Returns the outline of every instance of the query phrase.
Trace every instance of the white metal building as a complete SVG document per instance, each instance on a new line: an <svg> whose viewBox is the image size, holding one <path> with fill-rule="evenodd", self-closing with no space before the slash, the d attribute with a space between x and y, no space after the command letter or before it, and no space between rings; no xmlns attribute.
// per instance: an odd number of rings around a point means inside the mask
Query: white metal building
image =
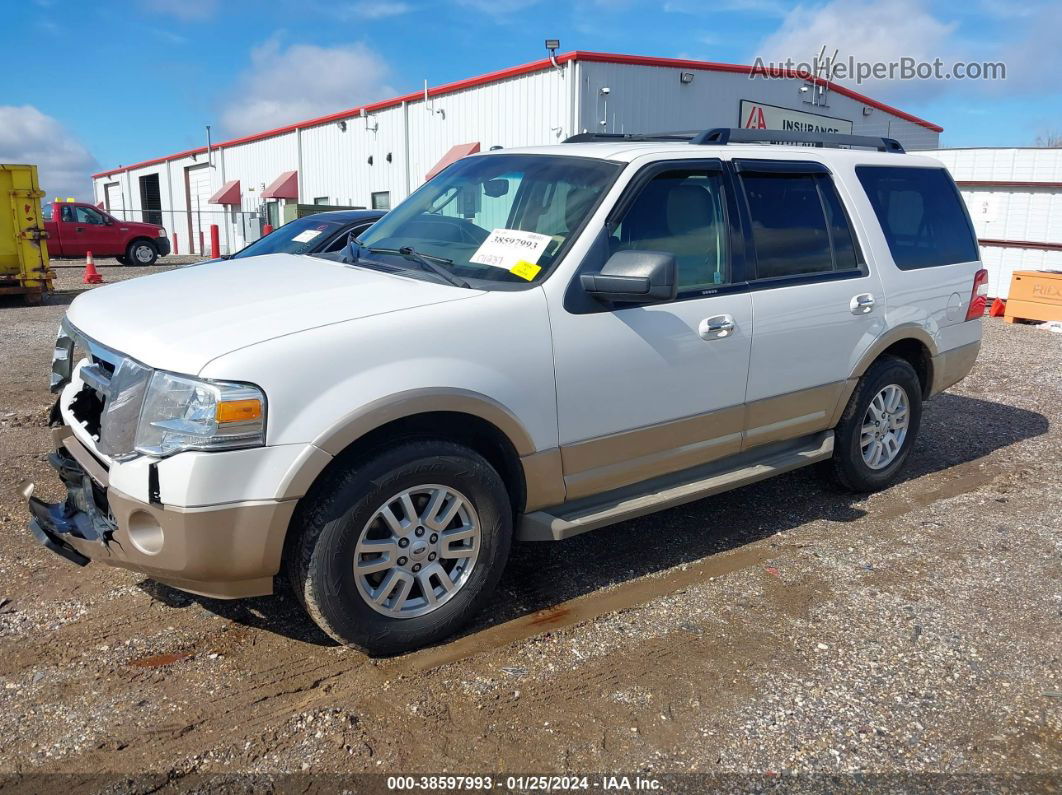
<svg viewBox="0 0 1062 795"><path fill-rule="evenodd" d="M989 296L1007 298L1012 274L1015 270L1062 270L1062 148L975 148L970 149L947 149L928 152L946 165L956 181L969 210L980 243L982 259L990 274Z"/></svg>
<svg viewBox="0 0 1062 795"><path fill-rule="evenodd" d="M772 78L753 76L749 66L573 51L566 54L237 139L106 171L94 176L94 200L132 220L152 220L167 226L181 253L202 252L201 235L209 246L209 224L219 224L222 251L234 251L258 236L258 223L278 223L284 202L387 208L402 199L449 160L482 149L554 143L578 132L638 132L738 127L829 131L895 137L908 149L936 149L941 127L824 80L809 80L796 75Z"/></svg>

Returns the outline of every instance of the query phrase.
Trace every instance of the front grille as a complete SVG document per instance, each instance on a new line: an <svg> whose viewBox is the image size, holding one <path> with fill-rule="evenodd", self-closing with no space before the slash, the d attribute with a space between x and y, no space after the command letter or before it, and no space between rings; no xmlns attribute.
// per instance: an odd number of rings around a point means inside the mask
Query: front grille
<svg viewBox="0 0 1062 795"><path fill-rule="evenodd" d="M102 415L104 407L104 400L95 390L86 385L75 395L70 405L70 410L75 420L82 424L91 437L98 443L100 438Z"/></svg>
<svg viewBox="0 0 1062 795"><path fill-rule="evenodd" d="M135 432L146 391L153 371L135 360L98 343L64 323L71 339L86 355L79 371L79 376L82 386L70 403L70 411L76 421L83 426L92 437L102 454L120 459L134 456Z"/></svg>

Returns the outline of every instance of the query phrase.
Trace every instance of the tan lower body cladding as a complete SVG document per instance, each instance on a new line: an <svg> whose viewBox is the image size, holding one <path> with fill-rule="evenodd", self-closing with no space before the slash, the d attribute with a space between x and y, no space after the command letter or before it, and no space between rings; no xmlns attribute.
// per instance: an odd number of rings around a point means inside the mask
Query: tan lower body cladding
<svg viewBox="0 0 1062 795"><path fill-rule="evenodd" d="M554 477L563 477L566 501L575 500L720 459L759 445L801 436L832 427L835 422L838 400L845 391L845 382L837 382L703 414L575 443L561 448L560 457L564 473L556 472Z"/></svg>
<svg viewBox="0 0 1062 795"><path fill-rule="evenodd" d="M858 376L846 380L766 398L742 405L570 444L522 459L536 458L533 483L528 477L528 511L587 497L713 461L766 444L801 437L835 427L858 381ZM978 341L932 356L928 395L935 395L963 379L972 368L981 345Z"/></svg>
<svg viewBox="0 0 1062 795"><path fill-rule="evenodd" d="M106 543L65 534L62 540L92 561L145 573L156 580L190 592L218 598L236 598L273 593L273 576L279 571L284 540L297 499L253 501L198 508L186 508L145 503L109 486L108 473L74 435L68 426L53 430L53 441L65 448L96 483L106 489L108 507L116 524L112 537Z"/></svg>

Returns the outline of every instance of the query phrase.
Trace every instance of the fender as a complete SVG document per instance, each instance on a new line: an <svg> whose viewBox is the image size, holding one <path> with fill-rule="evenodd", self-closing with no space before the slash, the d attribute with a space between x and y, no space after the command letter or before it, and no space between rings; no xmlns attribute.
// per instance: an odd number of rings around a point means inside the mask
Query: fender
<svg viewBox="0 0 1062 795"><path fill-rule="evenodd" d="M837 424L855 389L859 379L882 353L892 345L903 340L912 339L922 343L929 353L927 380L927 393L935 383L934 372L940 355L937 341L922 325L915 323L903 323L885 332L866 350L853 369L841 390L830 420L830 427ZM932 394L939 390L933 389Z"/></svg>
<svg viewBox="0 0 1062 795"><path fill-rule="evenodd" d="M555 504L565 499L559 451L554 450L537 451L527 430L510 410L494 399L474 391L457 388L422 388L402 392L370 402L347 414L323 432L313 441L308 454L301 457L286 475L278 490L278 499L301 497L334 457L366 434L393 421L420 414L440 411L467 414L484 420L499 429L509 440L519 457L525 476L528 507Z"/></svg>

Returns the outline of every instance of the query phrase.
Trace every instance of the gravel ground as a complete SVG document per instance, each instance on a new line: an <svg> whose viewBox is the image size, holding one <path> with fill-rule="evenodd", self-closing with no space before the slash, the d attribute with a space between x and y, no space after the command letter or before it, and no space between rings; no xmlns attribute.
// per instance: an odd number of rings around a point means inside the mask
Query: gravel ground
<svg viewBox="0 0 1062 795"><path fill-rule="evenodd" d="M27 775L61 772L130 774L150 771L170 786L192 789L197 774L606 772L660 776L679 774L829 774L840 779L786 779L845 787L866 781L850 774L924 774L899 789L994 790L1005 775L1016 790L1057 789L1062 761L1062 564L1062 335L985 318L985 346L973 375L926 406L920 438L901 484L861 499L831 490L809 469L557 544L517 546L493 609L457 640L398 658L374 661L330 643L285 595L228 603L178 593L132 573L95 565L79 570L38 546L27 534L17 484L34 479L46 495L59 492L46 463L49 354L56 324L80 284L80 271L59 268L59 293L39 308L0 302L5 358L0 384L0 699L0 773ZM107 281L160 270L102 266ZM698 779L670 779L675 788L704 786ZM742 790L752 779L725 779Z"/></svg>

